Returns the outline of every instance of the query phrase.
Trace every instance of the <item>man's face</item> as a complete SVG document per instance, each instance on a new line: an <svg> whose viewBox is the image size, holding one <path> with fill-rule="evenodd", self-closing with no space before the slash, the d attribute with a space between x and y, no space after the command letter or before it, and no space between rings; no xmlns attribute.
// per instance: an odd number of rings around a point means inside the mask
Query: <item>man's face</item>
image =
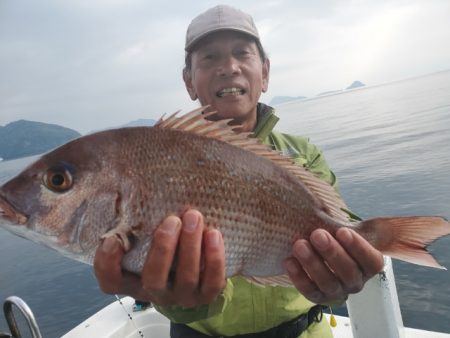
<svg viewBox="0 0 450 338"><path fill-rule="evenodd" d="M191 71L184 75L185 84L192 100L198 99L202 105L211 105L210 110L217 110L219 118L232 118L243 125L252 121L256 122L256 107L261 93L267 91L269 74L269 61L262 61L255 41L244 34L230 31L222 31L208 35L202 40L192 53L191 64Z"/></svg>

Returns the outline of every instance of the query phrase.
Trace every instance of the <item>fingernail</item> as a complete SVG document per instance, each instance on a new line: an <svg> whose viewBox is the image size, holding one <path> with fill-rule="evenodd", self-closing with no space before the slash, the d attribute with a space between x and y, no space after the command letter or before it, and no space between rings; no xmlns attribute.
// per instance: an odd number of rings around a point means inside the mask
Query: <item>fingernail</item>
<svg viewBox="0 0 450 338"><path fill-rule="evenodd" d="M294 245L295 256L299 258L300 259L308 259L310 256L310 250L306 244L300 241L297 241Z"/></svg>
<svg viewBox="0 0 450 338"><path fill-rule="evenodd" d="M170 235L175 235L179 226L181 222L179 218L175 216L168 216L163 222L160 227L161 230Z"/></svg>
<svg viewBox="0 0 450 338"><path fill-rule="evenodd" d="M114 237L116 236L111 236L105 238L101 246L101 250L105 253L109 253L107 254L113 253L117 250L118 246L117 239Z"/></svg>
<svg viewBox="0 0 450 338"><path fill-rule="evenodd" d="M217 248L219 246L220 242L220 235L218 231L216 230L212 230L207 233L207 242L209 247Z"/></svg>
<svg viewBox="0 0 450 338"><path fill-rule="evenodd" d="M342 228L339 232L339 239L341 243L347 245L347 246L351 244L353 237L353 236L350 230L346 228Z"/></svg>
<svg viewBox="0 0 450 338"><path fill-rule="evenodd" d="M194 232L195 231L198 224L199 217L198 217L197 213L193 212L188 212L184 215L183 220L183 227L186 231L190 232Z"/></svg>
<svg viewBox="0 0 450 338"><path fill-rule="evenodd" d="M287 270L290 274L295 275L298 273L298 268L296 263L291 260L287 260L285 263L285 266Z"/></svg>
<svg viewBox="0 0 450 338"><path fill-rule="evenodd" d="M328 248L329 244L329 239L327 235L323 230L319 230L319 231L314 232L311 237L311 240L316 248L322 250L324 250Z"/></svg>

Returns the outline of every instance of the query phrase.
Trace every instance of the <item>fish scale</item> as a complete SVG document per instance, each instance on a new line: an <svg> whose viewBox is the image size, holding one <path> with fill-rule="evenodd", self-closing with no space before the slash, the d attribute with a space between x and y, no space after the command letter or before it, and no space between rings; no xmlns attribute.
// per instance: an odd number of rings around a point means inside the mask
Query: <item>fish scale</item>
<svg viewBox="0 0 450 338"><path fill-rule="evenodd" d="M283 260L290 257L293 243L300 238L308 238L313 230L323 228L333 235L341 227L348 227L356 231L384 254L413 263L434 267L442 267L424 248L434 240L450 233L450 224L439 216L384 217L358 222L351 222L344 202L332 186L316 177L306 169L293 164L292 160L277 153L244 133L237 133L224 121L212 122L206 119L213 113L202 114L201 108L179 118L175 115L159 121L156 126L115 129L84 136L46 154L17 176L0 187L0 224L8 230L49 246L72 258L91 264L98 245L105 236L116 236L121 240L126 251L122 264L125 270L140 274L152 241L152 234L165 217L171 214L181 216L189 208L197 208L203 215L207 228L218 228L224 237L227 276L242 275L255 283L266 284L291 285L283 266Z"/></svg>
<svg viewBox="0 0 450 338"><path fill-rule="evenodd" d="M137 176L145 178L140 184L140 191L147 191L154 196L146 201L134 201L134 205L151 205L143 211L140 219L135 222L144 222L147 226L140 237L146 240L156 225L168 214L180 214L187 206L199 209L204 215L207 227L216 227L224 234L226 253L232 253L226 261L227 273L232 275L238 272L250 275L281 274L281 260L289 254L290 248L285 243L293 236L294 228L287 231L285 224L294 224L298 219L299 210L291 207L288 213L286 200L290 199L292 205L301 198L300 194L292 193L291 184L294 178L287 174L288 180L279 175L275 175L277 169L271 161L264 161L262 166L258 157L254 156L257 161L252 163L247 152L240 152L223 142L212 140L206 144L203 137L191 141L191 134L175 131L142 129L134 130L129 136L123 137L131 142L136 150L128 153L124 150L120 151L126 162L139 164L132 170ZM128 257L124 266L128 270L139 272L142 266ZM261 260L267 253L268 249L272 250L274 259ZM154 150L165 146L163 154ZM139 136L139 132L148 133L146 137ZM267 176L274 176L273 181L269 182ZM252 271L247 273L246 266L252 267ZM226 239L234 238L233 242ZM128 255L134 255L132 250ZM237 227L242 231L236 232ZM233 157L233 161L226 160ZM273 229L282 230L277 232Z"/></svg>

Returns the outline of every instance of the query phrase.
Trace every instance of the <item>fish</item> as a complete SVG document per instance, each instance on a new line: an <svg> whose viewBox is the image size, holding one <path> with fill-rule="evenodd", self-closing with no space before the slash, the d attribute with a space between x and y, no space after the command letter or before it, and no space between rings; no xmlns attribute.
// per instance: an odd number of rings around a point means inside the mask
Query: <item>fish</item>
<svg viewBox="0 0 450 338"><path fill-rule="evenodd" d="M227 120L213 121L203 106L180 117L176 113L166 118L161 118L155 126L119 128L90 134L71 141L44 155L0 187L0 225L18 235L48 246L73 259L92 265L96 249L105 237L117 236L126 252L122 262L122 269L140 275L156 228L169 215L181 216L187 209L196 208L203 214L206 229L219 229L224 239L227 277L240 275L258 284L292 285L283 264L284 260L292 255L292 246L297 239L308 239L312 231L321 227L334 236L338 229L345 227L354 230L385 255L411 263L437 268L443 268L426 249L429 244L439 238L450 234L450 223L443 218L436 216L381 217L356 221L349 216L349 209L337 191L306 168L294 164L293 160L259 141L249 133L240 132Z"/></svg>

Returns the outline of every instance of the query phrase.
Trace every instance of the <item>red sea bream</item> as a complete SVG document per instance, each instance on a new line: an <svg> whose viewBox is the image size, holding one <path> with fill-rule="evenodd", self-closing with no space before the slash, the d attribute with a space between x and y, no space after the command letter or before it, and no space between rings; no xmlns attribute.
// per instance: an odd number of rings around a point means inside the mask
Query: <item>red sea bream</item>
<svg viewBox="0 0 450 338"><path fill-rule="evenodd" d="M439 217L387 217L358 222L349 221L345 204L333 188L310 173L248 135L235 133L226 121L208 122L199 109L179 118L172 116L153 127L139 127L110 130L88 135L72 141L46 154L0 188L0 224L15 233L54 248L68 256L91 264L96 249L104 236L118 236L127 250L123 263L124 269L137 273L141 271L155 229L168 214L181 215L187 208L196 208L203 213L207 227L219 229L224 236L227 276L239 274L260 282L283 283L287 280L282 261L291 255L292 245L297 238L308 238L313 229L322 228L334 234L339 227L351 227L386 255L413 263L434 267L441 267L425 249L431 241L450 233L450 223Z"/></svg>

